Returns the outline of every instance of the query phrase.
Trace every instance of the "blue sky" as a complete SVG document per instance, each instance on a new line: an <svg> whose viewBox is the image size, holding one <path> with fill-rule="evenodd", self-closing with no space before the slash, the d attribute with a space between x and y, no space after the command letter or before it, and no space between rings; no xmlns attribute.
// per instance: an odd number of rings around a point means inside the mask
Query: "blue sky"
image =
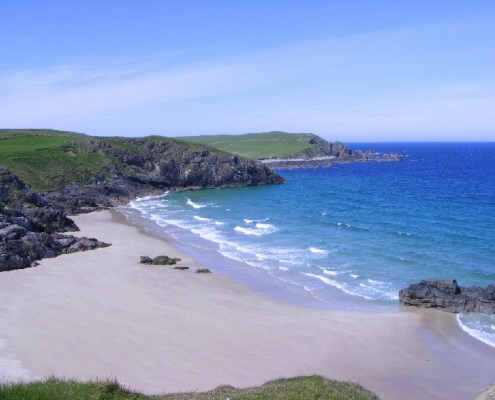
<svg viewBox="0 0 495 400"><path fill-rule="evenodd" d="M0 0L0 128L49 128L82 132L93 135L140 136L154 134L173 136L209 134L236 134L276 130L315 133L327 139L349 142L370 141L495 141L495 1L421 1L355 1L351 0L331 1L263 1L259 0L199 1L178 0L170 1L45 1Z"/></svg>

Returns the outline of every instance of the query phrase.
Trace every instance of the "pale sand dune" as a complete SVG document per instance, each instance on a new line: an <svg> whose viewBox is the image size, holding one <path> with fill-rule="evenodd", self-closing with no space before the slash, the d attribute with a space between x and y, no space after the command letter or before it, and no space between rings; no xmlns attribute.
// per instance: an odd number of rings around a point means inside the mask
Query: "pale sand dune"
<svg viewBox="0 0 495 400"><path fill-rule="evenodd" d="M152 393L211 389L224 383L239 387L256 385L275 378L299 375L320 374L329 378L358 382L384 399L467 399L495 379L495 350L465 335L457 326L453 315L437 312L404 312L389 314L351 313L313 310L271 300L219 274L194 274L201 265L166 242L122 221L123 217L113 210L73 217L81 230L77 235L94 237L112 243L111 247L44 260L38 268L0 273L0 372L5 379L34 378L54 374L61 377L76 377L80 379L114 377L130 388ZM148 266L139 264L139 256L159 254L182 258L180 265L190 266L190 271L175 271L172 266Z"/></svg>

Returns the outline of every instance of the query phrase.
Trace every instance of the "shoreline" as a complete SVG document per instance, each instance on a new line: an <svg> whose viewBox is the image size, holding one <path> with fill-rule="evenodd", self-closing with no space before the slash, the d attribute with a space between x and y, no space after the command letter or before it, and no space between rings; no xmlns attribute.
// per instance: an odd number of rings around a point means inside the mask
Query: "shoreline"
<svg viewBox="0 0 495 400"><path fill-rule="evenodd" d="M198 248L197 243L187 243L183 240L177 239L163 227L159 225L153 220L144 217L138 209L127 205L114 208L123 218L114 213L114 218L120 222L127 223L140 228L147 234L159 237L168 242L174 247L184 252L193 258L201 261L202 265L230 278L269 299L288 303L298 306L320 310L349 311L354 311L370 313L397 312L399 305L377 304L370 305L364 298L353 296L351 300L339 298L330 303L319 299L302 287L283 281L267 273L265 269L252 267L242 262L226 256L215 250L209 249L202 245ZM340 289L329 286L328 290L341 294ZM203 241L202 237L196 240Z"/></svg>
<svg viewBox="0 0 495 400"><path fill-rule="evenodd" d="M44 259L39 267L0 273L0 372L4 379L32 379L54 374L61 377L85 379L115 377L127 387L149 393L206 390L225 384L241 387L253 386L282 377L318 374L331 379L355 381L385 399L467 399L492 382L495 368L495 350L471 337L457 326L454 315L430 310L401 310L393 313L370 313L353 311L319 310L268 298L220 273L195 274L194 269L202 267L201 259L193 258L168 241L124 220L124 215L113 209L72 217L81 229L75 236L90 236L113 244L107 248ZM150 266L139 264L139 255L181 257L180 265L190 266L188 271L173 270L173 266Z"/></svg>

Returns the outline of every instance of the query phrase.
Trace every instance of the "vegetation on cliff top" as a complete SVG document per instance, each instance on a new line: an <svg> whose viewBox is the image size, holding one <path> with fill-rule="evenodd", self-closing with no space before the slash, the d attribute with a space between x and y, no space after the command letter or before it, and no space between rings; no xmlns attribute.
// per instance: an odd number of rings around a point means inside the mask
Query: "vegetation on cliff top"
<svg viewBox="0 0 495 400"><path fill-rule="evenodd" d="M202 393L194 392L170 394L151 396L127 390L114 381L106 381L80 382L72 380L62 380L51 378L40 382L16 384L6 384L0 385L0 398L7 400L58 400L100 399L111 400L180 400L184 399L207 400L238 400L243 399L264 400L273 399L296 400L324 399L331 400L345 400L349 399L362 400L380 400L377 396L357 384L330 380L317 376L311 376L277 380L268 382L261 386L243 389L237 389L230 386L223 386L211 391Z"/></svg>
<svg viewBox="0 0 495 400"><path fill-rule="evenodd" d="M177 165L186 166L189 161L201 156L216 154L220 156L223 152L213 148L208 148L204 145L178 139L153 136L142 138L96 137L76 133L51 130L21 129L1 129L0 134L0 166L9 170L37 191L51 191L75 182L86 185L109 180L114 176L135 176L143 173L143 165L146 172L153 171L153 164L167 158ZM225 153L224 158L232 158L232 155Z"/></svg>
<svg viewBox="0 0 495 400"><path fill-rule="evenodd" d="M298 157L323 155L318 147L322 139L313 134L307 133L289 133L277 131L263 133L254 133L239 135L213 135L182 137L181 139L186 141L199 143L248 158L255 159L280 158L293 158Z"/></svg>

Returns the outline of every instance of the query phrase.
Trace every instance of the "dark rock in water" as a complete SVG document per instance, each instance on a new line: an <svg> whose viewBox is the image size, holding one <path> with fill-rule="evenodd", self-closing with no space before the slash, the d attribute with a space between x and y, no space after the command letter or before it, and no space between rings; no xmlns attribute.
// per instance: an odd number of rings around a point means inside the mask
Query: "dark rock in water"
<svg viewBox="0 0 495 400"><path fill-rule="evenodd" d="M147 264L152 264L153 260L153 259L147 256L140 256L140 263Z"/></svg>
<svg viewBox="0 0 495 400"><path fill-rule="evenodd" d="M424 280L417 284L412 284L407 288L400 290L399 295L400 302L406 305L427 308L437 308L445 311L454 313L469 312L478 312L488 314L495 314L495 284L491 284L485 289L478 287L459 287L455 279L446 279L444 280Z"/></svg>

